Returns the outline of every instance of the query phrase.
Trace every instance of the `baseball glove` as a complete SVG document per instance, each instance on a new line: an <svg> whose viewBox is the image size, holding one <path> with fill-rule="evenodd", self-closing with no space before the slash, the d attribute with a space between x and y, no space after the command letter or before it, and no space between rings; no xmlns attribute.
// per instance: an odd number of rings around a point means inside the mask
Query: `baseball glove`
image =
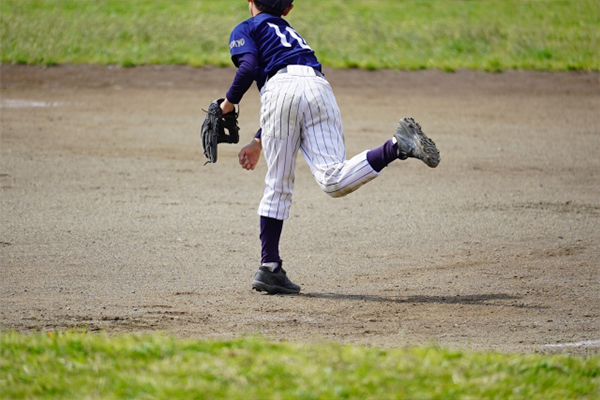
<svg viewBox="0 0 600 400"><path fill-rule="evenodd" d="M205 158L209 160L204 164L211 163L216 163L217 159L217 145L220 143L238 143L239 139L238 114L235 110L226 114L222 114L220 104L224 101L224 97L211 102L208 111L204 110L207 113L201 128L201 135Z"/></svg>

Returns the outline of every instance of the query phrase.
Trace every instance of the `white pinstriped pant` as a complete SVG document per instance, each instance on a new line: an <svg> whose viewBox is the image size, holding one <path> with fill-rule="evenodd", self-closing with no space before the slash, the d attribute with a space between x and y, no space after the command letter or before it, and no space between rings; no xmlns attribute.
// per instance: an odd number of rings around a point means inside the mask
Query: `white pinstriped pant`
<svg viewBox="0 0 600 400"><path fill-rule="evenodd" d="M365 151L346 161L341 115L331 87L326 80L316 75L313 68L304 66L287 66L288 72L274 75L261 90L261 140L265 159L268 169L265 179L265 191L258 210L259 215L281 220L288 219L292 200L297 152L301 151L315 179L325 193L333 197L342 197L352 192L379 175L367 161Z"/></svg>

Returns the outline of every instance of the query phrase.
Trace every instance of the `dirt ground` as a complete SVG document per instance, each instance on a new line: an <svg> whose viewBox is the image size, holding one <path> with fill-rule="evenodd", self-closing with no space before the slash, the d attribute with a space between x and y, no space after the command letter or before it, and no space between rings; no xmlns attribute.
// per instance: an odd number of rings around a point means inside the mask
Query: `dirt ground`
<svg viewBox="0 0 600 400"><path fill-rule="evenodd" d="M253 87L241 103L241 144L219 146L219 163L205 166L198 131L209 101L226 93L235 71L231 69L152 66L128 69L93 66L38 67L1 65L0 326L4 329L23 331L85 328L89 331L126 332L162 331L180 337L227 339L256 333L270 339L313 342L331 341L389 347L431 343L452 348L509 352L542 352L599 353L600 338L600 74L512 72L493 74L477 72L324 70L336 94L343 115L348 156L378 146L391 137L400 116L413 116L440 148L441 164L434 170L415 160L392 163L377 179L345 198L333 200L320 191L303 160L299 160L291 218L285 222L280 251L290 278L303 286L298 296L268 296L249 289L260 255L256 209L263 190L264 161L252 173L239 168L236 154L258 129L258 93Z"/></svg>

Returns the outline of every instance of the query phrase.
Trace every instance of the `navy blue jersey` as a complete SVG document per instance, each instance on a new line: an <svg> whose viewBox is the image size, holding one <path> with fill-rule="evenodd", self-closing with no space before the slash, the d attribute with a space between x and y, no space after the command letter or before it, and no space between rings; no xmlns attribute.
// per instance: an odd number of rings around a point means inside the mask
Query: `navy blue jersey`
<svg viewBox="0 0 600 400"><path fill-rule="evenodd" d="M231 33L229 45L232 59L237 68L237 60L239 56L248 53L252 53L258 61L258 73L256 79L259 90L263 86L268 76L288 65L306 65L321 71L321 65L318 61L313 51L302 37L282 18L263 12L239 24Z"/></svg>

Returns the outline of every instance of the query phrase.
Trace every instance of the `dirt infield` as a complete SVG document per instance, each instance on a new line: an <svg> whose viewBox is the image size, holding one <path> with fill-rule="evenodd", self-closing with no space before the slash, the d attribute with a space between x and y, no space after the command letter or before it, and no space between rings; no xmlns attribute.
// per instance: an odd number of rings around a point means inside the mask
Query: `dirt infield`
<svg viewBox="0 0 600 400"><path fill-rule="evenodd" d="M413 116L439 147L442 161L436 170L414 160L393 163L377 179L347 197L333 200L320 191L304 162L299 160L291 218L284 225L281 249L288 275L304 289L299 296L267 296L249 290L259 257L257 205L263 191L264 161L251 173L240 168L235 154L258 129L258 92L253 88L241 102L241 145L220 145L218 164L205 166L198 132L208 101L224 94L235 70L179 67L146 67L127 69L92 66L37 67L1 65L0 325L21 332L84 327L89 331L127 332L162 331L182 337L225 338L256 334L275 340L328 341L384 346L436 343L447 347L508 352L549 352L598 353L600 342L600 74L510 72L499 74L472 72L325 71L337 96L344 119L347 152L350 156L390 138L400 116Z"/></svg>

